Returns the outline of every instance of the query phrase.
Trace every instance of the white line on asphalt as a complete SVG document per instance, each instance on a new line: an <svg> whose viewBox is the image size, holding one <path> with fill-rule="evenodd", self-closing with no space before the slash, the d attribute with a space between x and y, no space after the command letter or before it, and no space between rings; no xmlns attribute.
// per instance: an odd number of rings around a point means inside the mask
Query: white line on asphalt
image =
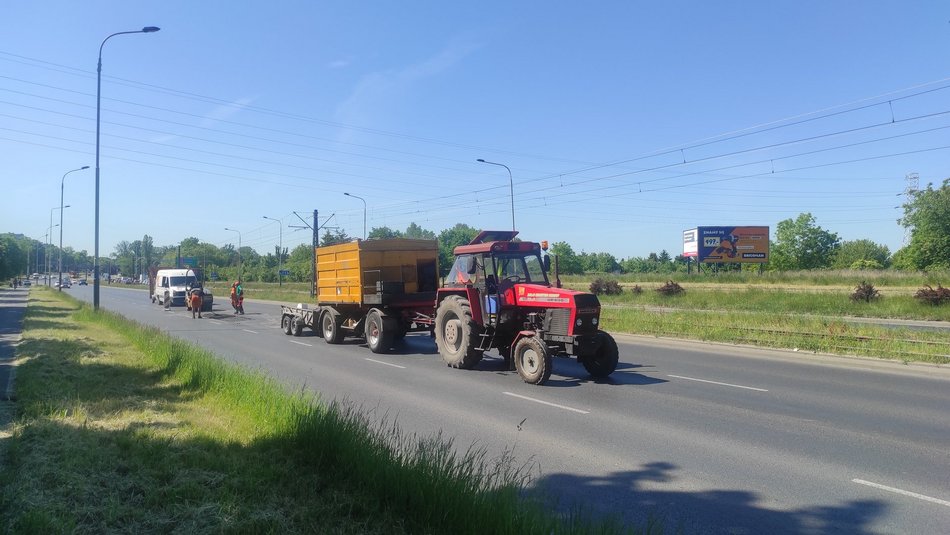
<svg viewBox="0 0 950 535"><path fill-rule="evenodd" d="M701 379L682 376L676 375L666 375L669 377L677 378L694 381L707 383L738 388L745 389L762 392L768 392L768 390L764 389L746 386L732 384Z"/></svg>
<svg viewBox="0 0 950 535"><path fill-rule="evenodd" d="M574 408L566 406L548 402L525 396L513 393L507 392L503 392L503 394L514 397L538 403L549 406L566 410L571 411L582 414L589 414L589 411Z"/></svg>
<svg viewBox="0 0 950 535"><path fill-rule="evenodd" d="M407 369L405 368L407 367L389 363L382 361L376 360L369 358L365 358L365 360L372 362L381 364L393 367L403 369Z"/></svg>
<svg viewBox="0 0 950 535"><path fill-rule="evenodd" d="M223 323L223 322L215 320L209 320L209 324L210 323L217 325L222 325Z"/></svg>
<svg viewBox="0 0 950 535"><path fill-rule="evenodd" d="M259 334L255 331L254 331L246 329L242 329L243 331L254 334Z"/></svg>
<svg viewBox="0 0 950 535"><path fill-rule="evenodd" d="M895 493L931 502L950 507L950 501L943 500L921 494L908 491L871 482L859 479L852 479L852 482Z"/></svg>
<svg viewBox="0 0 950 535"><path fill-rule="evenodd" d="M313 347L312 344L310 344L293 340L287 340L291 343L292 343L309 347Z"/></svg>

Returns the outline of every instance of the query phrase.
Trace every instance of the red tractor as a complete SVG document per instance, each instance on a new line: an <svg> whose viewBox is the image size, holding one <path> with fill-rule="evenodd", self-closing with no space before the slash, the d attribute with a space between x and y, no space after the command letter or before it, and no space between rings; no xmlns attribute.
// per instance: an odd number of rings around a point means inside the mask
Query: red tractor
<svg viewBox="0 0 950 535"><path fill-rule="evenodd" d="M552 286L547 277L551 257L542 254L541 246L535 242L512 241L518 231L482 231L470 244L456 247L454 264L438 293L434 330L435 340L443 360L451 367L469 369L478 364L486 350L496 349L512 369L516 369L526 383L541 385L547 381L552 371L552 357L574 355L591 375L598 378L610 375L618 365L618 347L611 335L599 329L600 303L596 295Z"/></svg>

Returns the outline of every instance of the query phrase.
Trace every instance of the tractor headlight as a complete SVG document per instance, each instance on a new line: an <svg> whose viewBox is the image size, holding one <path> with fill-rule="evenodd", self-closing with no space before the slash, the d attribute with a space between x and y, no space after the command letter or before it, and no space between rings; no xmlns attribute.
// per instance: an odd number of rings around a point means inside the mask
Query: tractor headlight
<svg viewBox="0 0 950 535"><path fill-rule="evenodd" d="M599 321L596 317L592 319L592 323L594 326L598 325Z"/></svg>
<svg viewBox="0 0 950 535"><path fill-rule="evenodd" d="M583 322L582 321L579 317L575 322L575 325L579 327L580 326L581 326Z"/></svg>

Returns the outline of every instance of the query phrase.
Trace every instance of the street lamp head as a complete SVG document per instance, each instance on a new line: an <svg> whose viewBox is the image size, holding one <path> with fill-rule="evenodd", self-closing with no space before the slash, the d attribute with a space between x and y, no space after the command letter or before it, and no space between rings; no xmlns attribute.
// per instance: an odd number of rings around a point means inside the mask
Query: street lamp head
<svg viewBox="0 0 950 535"><path fill-rule="evenodd" d="M478 162L485 163L485 160L480 158L476 160Z"/></svg>
<svg viewBox="0 0 950 535"><path fill-rule="evenodd" d="M146 33L150 33L159 31L161 29L158 27L153 26L149 26L142 29L142 32Z"/></svg>
<svg viewBox="0 0 950 535"><path fill-rule="evenodd" d="M86 165L88 166L84 166L80 168L80 170L84 170L90 168L90 166Z"/></svg>
<svg viewBox="0 0 950 535"><path fill-rule="evenodd" d="M349 193L345 192L344 191L344 195L347 196L351 196Z"/></svg>

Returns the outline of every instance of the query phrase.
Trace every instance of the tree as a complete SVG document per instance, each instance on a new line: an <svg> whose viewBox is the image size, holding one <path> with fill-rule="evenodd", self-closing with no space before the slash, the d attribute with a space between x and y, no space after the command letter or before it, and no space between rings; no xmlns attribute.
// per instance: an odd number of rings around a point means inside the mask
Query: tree
<svg viewBox="0 0 950 535"><path fill-rule="evenodd" d="M432 231L423 228L413 222L409 225L404 233L404 237L410 239L428 239L432 240L437 239L436 234Z"/></svg>
<svg viewBox="0 0 950 535"><path fill-rule="evenodd" d="M842 242L835 255L831 267L838 269L865 269L876 265L878 269L889 266L890 252L886 246L877 244L870 240L862 239Z"/></svg>
<svg viewBox="0 0 950 535"><path fill-rule="evenodd" d="M777 270L801 270L821 268L830 266L840 242L837 234L827 231L816 225L815 218L809 213L802 213L795 220L789 219L778 222L776 233L776 242L771 249L770 269Z"/></svg>
<svg viewBox="0 0 950 535"><path fill-rule="evenodd" d="M344 230L340 229L332 229L327 228L321 238L320 243L321 247L347 242L351 240Z"/></svg>
<svg viewBox="0 0 950 535"><path fill-rule="evenodd" d="M387 239L402 238L403 236L401 232L392 229L386 226L381 227L376 227L372 228L368 235L368 239Z"/></svg>
<svg viewBox="0 0 950 535"><path fill-rule="evenodd" d="M927 189L910 192L910 201L904 204L904 215L900 222L903 226L911 229L911 239L906 252L902 251L902 260L916 269L927 270L950 269L950 177L943 182L940 188L934 189L932 184L928 184Z"/></svg>
<svg viewBox="0 0 950 535"><path fill-rule="evenodd" d="M454 226L441 232L438 237L439 247L439 253L440 275L444 277L449 271L454 262L454 247L470 243L478 234L479 230L464 224L459 223Z"/></svg>
<svg viewBox="0 0 950 535"><path fill-rule="evenodd" d="M558 271L563 274L583 274L583 268L579 258L570 245L565 242L556 242L551 245L550 251L552 255L557 256Z"/></svg>

